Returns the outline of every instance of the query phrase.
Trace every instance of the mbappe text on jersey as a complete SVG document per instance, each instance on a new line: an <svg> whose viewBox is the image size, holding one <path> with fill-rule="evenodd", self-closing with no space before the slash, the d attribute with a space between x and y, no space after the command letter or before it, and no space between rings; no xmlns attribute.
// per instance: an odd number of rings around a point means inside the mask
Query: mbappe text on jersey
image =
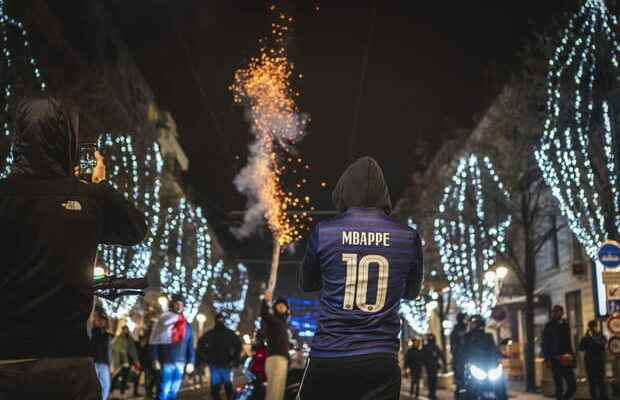
<svg viewBox="0 0 620 400"><path fill-rule="evenodd" d="M379 246L390 247L389 241L390 239L388 232L370 232L360 231L362 232L354 231L342 231L342 245L367 246Z"/></svg>

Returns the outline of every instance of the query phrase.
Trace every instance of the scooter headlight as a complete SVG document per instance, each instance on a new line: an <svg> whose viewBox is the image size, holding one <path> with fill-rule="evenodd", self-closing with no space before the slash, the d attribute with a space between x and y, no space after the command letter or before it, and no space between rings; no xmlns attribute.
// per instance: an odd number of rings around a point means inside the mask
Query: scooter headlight
<svg viewBox="0 0 620 400"><path fill-rule="evenodd" d="M488 376L491 381L495 381L501 377L502 376L503 368L501 364L496 367L497 368L492 369L488 372Z"/></svg>
<svg viewBox="0 0 620 400"><path fill-rule="evenodd" d="M485 371L478 367L472 364L471 366L470 364L470 371L473 377L478 380L484 380L487 378L487 374Z"/></svg>

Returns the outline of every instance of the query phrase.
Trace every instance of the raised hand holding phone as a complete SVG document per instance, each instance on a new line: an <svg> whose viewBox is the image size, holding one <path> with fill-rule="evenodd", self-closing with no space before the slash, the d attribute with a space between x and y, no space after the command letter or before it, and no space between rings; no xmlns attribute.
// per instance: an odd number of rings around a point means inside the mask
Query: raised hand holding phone
<svg viewBox="0 0 620 400"><path fill-rule="evenodd" d="M98 183L106 179L106 167L104 162L104 158L99 151L95 151L96 166L93 171L91 179L93 183Z"/></svg>

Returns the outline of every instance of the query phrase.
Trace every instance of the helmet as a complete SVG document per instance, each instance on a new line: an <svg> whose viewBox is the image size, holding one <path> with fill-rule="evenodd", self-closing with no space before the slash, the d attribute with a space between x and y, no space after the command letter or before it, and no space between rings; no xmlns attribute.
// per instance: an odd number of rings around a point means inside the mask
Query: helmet
<svg viewBox="0 0 620 400"><path fill-rule="evenodd" d="M486 321L484 317L478 314L477 315L473 315L470 319L470 324L472 325L472 329L479 328L484 328L486 325Z"/></svg>

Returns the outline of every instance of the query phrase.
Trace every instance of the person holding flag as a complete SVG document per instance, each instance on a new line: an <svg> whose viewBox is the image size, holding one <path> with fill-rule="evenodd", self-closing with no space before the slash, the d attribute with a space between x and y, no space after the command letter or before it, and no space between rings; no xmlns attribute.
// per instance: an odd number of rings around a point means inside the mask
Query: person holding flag
<svg viewBox="0 0 620 400"><path fill-rule="evenodd" d="M174 400L181 386L184 370L191 374L194 369L195 350L194 352L192 328L183 315L184 299L181 295L176 294L171 296L170 311L163 313L153 328L149 343L154 370L159 372L160 376L156 400Z"/></svg>

